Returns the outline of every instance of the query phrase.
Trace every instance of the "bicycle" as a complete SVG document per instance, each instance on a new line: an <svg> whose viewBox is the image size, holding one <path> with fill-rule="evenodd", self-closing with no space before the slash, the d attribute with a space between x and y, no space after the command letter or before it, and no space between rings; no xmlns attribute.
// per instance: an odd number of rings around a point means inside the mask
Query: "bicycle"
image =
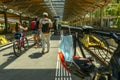
<svg viewBox="0 0 120 80"><path fill-rule="evenodd" d="M70 28L71 33L77 36L74 37L76 37L78 45L80 50L82 54L82 57L86 58L88 56L84 55L86 54L86 52L87 51L90 55L94 56L95 59L99 61L102 65L107 66L109 64L107 60L108 59L110 59L110 57L108 55L113 56L112 55L112 52L110 51L109 46L106 40L104 39L108 39L100 36L95 35L97 34L93 34L94 29L90 27L78 27L80 28L76 27L71 27L69 28L65 26L66 27L62 27L62 29L68 31ZM100 53L101 49L104 54L104 56ZM74 50L75 52L76 55L76 49ZM84 52L83 48L86 50L86 51L85 50ZM67 34L70 32L66 32ZM76 32L77 34L77 35L75 34ZM98 51L99 54L97 54ZM76 43L75 41L74 43ZM109 54L107 55L105 54ZM97 49L97 52L96 51Z"/></svg>
<svg viewBox="0 0 120 80"><path fill-rule="evenodd" d="M111 32L107 32L97 31L94 33L100 34L98 35L103 35L114 39L114 40L118 45L116 49L114 51L112 56L110 60L110 62L108 66L110 71L111 71L111 75L112 74L110 79L107 80L120 80L120 34L119 33Z"/></svg>
<svg viewBox="0 0 120 80"><path fill-rule="evenodd" d="M77 40L79 48L80 48L82 55L83 58L87 58L85 53L87 52L84 52L83 48L88 51L89 54L90 52L90 56L91 55L96 59L98 60L100 65L98 69L98 67L97 66L95 71L96 73L94 79L91 80L120 80L120 66L119 62L120 58L120 38L118 34L114 32L110 33L112 32L106 32L101 30L87 29L89 28L85 29L84 29L73 27L75 28L71 27L70 30L71 28L71 32L75 33L78 32L78 34L75 39L76 40ZM84 38L84 34L82 33L86 33L86 31L88 35L91 34L97 34L94 36L97 36L97 39L101 41L99 42L103 44L104 42L104 46L99 45L95 45L93 46L92 44L92 47L96 49L96 50L101 49L105 50L108 53L105 53L104 54L106 57L103 57L102 58L103 54L102 55L95 54L97 53L95 51L91 51L90 49L91 48L87 46L87 48L84 44L84 42L83 44L80 40ZM106 36L108 38L113 38L118 45L116 49L116 51L115 49L112 53L109 48L110 48L106 40L105 41ZM76 48L75 50L76 44L75 40L74 43L75 45L74 48L75 53L73 54L76 54ZM106 58L107 57L108 58L109 58L109 61L106 60ZM80 74L78 73L76 74L74 74L78 76ZM99 68L102 68L100 67L104 68L105 70ZM69 28L65 28L63 29L67 29ZM67 67L71 67L69 66L71 65L67 66ZM105 69L106 67L109 69ZM109 53L109 57L108 54L106 54ZM98 53L100 54L100 52ZM74 70L73 72L75 72ZM71 69L72 71L72 68Z"/></svg>
<svg viewBox="0 0 120 80"><path fill-rule="evenodd" d="M14 39L15 39L13 42L13 49L15 56L19 57L23 52L22 53L22 49L23 47L25 51L26 50L29 48L28 39L24 36L25 35L18 32L17 31L14 35ZM21 40L21 38L22 38L22 39Z"/></svg>

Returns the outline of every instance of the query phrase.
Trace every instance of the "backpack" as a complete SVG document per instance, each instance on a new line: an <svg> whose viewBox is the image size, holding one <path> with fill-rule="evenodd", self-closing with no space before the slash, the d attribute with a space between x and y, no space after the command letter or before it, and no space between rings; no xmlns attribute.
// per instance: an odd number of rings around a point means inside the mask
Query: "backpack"
<svg viewBox="0 0 120 80"><path fill-rule="evenodd" d="M36 21L32 21L31 24L31 30L34 30L34 28Z"/></svg>
<svg viewBox="0 0 120 80"><path fill-rule="evenodd" d="M36 21L35 25L34 26L34 30L37 30L39 25L39 21Z"/></svg>
<svg viewBox="0 0 120 80"><path fill-rule="evenodd" d="M42 32L45 33L49 33L50 32L49 23L44 23L46 24L42 24Z"/></svg>
<svg viewBox="0 0 120 80"><path fill-rule="evenodd" d="M31 29L33 30L37 30L39 25L39 21L32 21L31 24Z"/></svg>

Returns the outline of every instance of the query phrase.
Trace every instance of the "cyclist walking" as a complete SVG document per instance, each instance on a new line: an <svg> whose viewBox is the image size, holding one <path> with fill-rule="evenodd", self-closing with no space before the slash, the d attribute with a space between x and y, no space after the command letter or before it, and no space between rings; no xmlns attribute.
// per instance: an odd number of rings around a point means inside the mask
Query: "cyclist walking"
<svg viewBox="0 0 120 80"><path fill-rule="evenodd" d="M24 29L25 31L28 30L27 26L23 27L22 25L19 21L17 22L16 23L15 30L19 32L23 32Z"/></svg>
<svg viewBox="0 0 120 80"><path fill-rule="evenodd" d="M22 42L24 39L23 29L24 31L28 30L28 27L23 27L20 22L16 22L15 30L15 34L13 35L16 37L15 35L18 35L19 35L19 37L17 36L18 40L19 39L21 44L23 45Z"/></svg>
<svg viewBox="0 0 120 80"><path fill-rule="evenodd" d="M39 24L39 19L35 18L36 19L31 22L31 27L34 39L34 45L36 45L40 37L39 34L40 34L40 30L38 29L40 29Z"/></svg>
<svg viewBox="0 0 120 80"><path fill-rule="evenodd" d="M50 28L52 28L53 27L51 19L48 18L48 13L44 12L43 14L43 18L41 19L40 20L41 36L42 42L42 52L43 54L45 50L45 46L47 43L47 52L49 52L50 44Z"/></svg>

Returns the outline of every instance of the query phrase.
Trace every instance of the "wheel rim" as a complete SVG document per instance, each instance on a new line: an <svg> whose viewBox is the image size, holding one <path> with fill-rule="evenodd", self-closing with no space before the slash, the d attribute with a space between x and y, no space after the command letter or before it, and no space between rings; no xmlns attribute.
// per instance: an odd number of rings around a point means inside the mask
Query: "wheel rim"
<svg viewBox="0 0 120 80"><path fill-rule="evenodd" d="M14 54L17 56L20 56L22 52L21 50L21 46L20 48L19 43L18 45L16 41L13 45Z"/></svg>

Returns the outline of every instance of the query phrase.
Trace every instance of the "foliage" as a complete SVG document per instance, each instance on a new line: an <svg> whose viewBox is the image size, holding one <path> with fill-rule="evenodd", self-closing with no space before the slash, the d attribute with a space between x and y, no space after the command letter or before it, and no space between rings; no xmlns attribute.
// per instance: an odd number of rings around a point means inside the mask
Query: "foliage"
<svg viewBox="0 0 120 80"><path fill-rule="evenodd" d="M106 10L106 15L108 15L115 16L120 15L120 3L116 3L112 4L112 3L108 5L105 10Z"/></svg>
<svg viewBox="0 0 120 80"><path fill-rule="evenodd" d="M109 24L108 27L110 25L110 21L113 22L113 25L111 26L120 27L120 0L114 0L106 6L104 6L104 8L103 17L107 20L105 21L104 22L105 25L106 23ZM98 18L96 20L100 19L100 9L96 9L98 10L93 12L94 18ZM108 20L109 19L111 20ZM108 22L107 23L107 21L108 21Z"/></svg>

